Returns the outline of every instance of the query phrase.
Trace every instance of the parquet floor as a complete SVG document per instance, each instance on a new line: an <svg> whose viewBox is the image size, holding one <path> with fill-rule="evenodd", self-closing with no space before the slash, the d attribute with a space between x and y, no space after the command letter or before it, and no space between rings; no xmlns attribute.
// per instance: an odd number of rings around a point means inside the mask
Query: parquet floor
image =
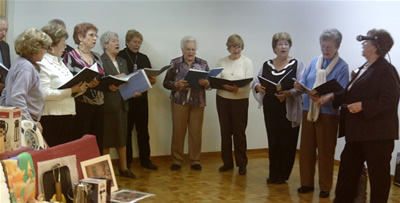
<svg viewBox="0 0 400 203"><path fill-rule="evenodd" d="M332 201L334 197L334 188L331 192L330 198L319 198L319 191L318 186L314 192L315 193L301 194L296 193L299 186L299 175L298 156L296 159L292 174L287 184L277 185L266 185L266 179L268 172L268 162L266 150L253 150L248 152L249 161L247 175L244 176L238 175L237 168L233 171L220 173L218 169L221 165L220 153L203 153L201 161L203 169L200 171L191 170L188 161L183 165L182 169L175 171L170 170L171 159L169 156L157 157L152 158L153 162L160 168L156 171L141 168L137 162L133 163L133 171L137 177L136 179L130 179L118 176L118 170L115 170L119 189L127 188L131 189L155 194L155 197L149 198L141 202L200 202L208 203L225 202L243 202L256 203L260 202L279 203L317 203L328 203ZM389 199L389 203L400 203L400 187L392 185ZM336 184L338 166L335 166L334 185Z"/></svg>

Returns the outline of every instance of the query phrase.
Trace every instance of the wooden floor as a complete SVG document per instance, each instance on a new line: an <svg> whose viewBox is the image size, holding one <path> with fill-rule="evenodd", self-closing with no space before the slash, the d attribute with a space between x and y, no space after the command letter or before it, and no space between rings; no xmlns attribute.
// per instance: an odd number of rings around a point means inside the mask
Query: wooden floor
<svg viewBox="0 0 400 203"><path fill-rule="evenodd" d="M203 169L200 171L195 171L190 169L189 161L185 163L179 171L170 171L171 158L169 156L157 157L152 158L153 162L160 168L156 171L141 168L137 162L133 163L133 171L137 177L136 179L130 179L118 176L118 170L116 170L116 177L119 189L127 188L131 189L155 194L155 197L149 198L141 202L210 202L260 202L283 203L312 203L310 202L328 203L332 201L334 197L334 188L331 192L330 198L319 198L319 191L317 182L315 193L301 194L296 193L299 186L299 175L298 156L297 158L290 178L287 184L277 185L266 185L266 179L268 172L268 166L267 151L263 150L253 150L248 152L249 163L247 167L248 171L246 176L239 175L237 170L220 173L218 169L221 165L220 153L206 153L202 154L201 162ZM388 203L400 203L400 187L392 185ZM335 166L334 185L336 184L338 166Z"/></svg>

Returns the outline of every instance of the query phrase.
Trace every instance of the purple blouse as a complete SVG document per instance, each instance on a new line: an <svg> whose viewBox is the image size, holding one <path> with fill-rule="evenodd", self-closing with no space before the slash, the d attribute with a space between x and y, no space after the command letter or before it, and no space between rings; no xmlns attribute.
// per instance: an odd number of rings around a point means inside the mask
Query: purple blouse
<svg viewBox="0 0 400 203"><path fill-rule="evenodd" d="M171 60L171 64L173 67L169 69L164 79L163 86L167 89L171 90L171 95L170 97L173 102L178 104L199 107L204 107L206 104L205 90L204 87L200 89L185 88L180 90L175 87L174 84L176 81L183 80L186 74L190 69L194 69L206 71L210 71L208 66L207 61L196 57L191 67L185 62L183 56Z"/></svg>

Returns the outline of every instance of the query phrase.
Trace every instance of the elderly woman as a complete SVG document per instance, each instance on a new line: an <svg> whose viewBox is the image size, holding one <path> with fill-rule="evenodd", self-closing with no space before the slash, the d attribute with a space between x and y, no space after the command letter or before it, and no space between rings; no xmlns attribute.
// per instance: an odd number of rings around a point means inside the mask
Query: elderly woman
<svg viewBox="0 0 400 203"><path fill-rule="evenodd" d="M292 44L292 40L289 34L285 32L281 32L273 35L272 40L272 47L276 57L265 62L257 75L277 83L280 81L282 89L279 93L267 92L265 87L260 84L258 77L254 77L253 90L254 95L260 106L263 106L264 120L267 132L268 141L269 167L269 176L267 179L267 184L283 184L288 180L292 170L295 158L300 123L301 123L301 110L302 97L300 93L294 89L292 78L296 78L301 81L306 65L301 61L288 55Z"/></svg>
<svg viewBox="0 0 400 203"><path fill-rule="evenodd" d="M343 91L335 93L327 94L319 99L319 104L324 104L332 100L335 107L342 106L340 116L340 127L339 136L345 136L346 143L340 159L340 165L336 190L336 197L334 202L347 203L352 203L356 195L357 186L365 160L367 162L369 179L371 188L370 202L387 202L391 184L390 169L390 165L391 155L394 148L394 140L398 140L398 134L399 122L397 112L400 93L400 81L396 70L384 57L390 50L393 45L393 39L387 31L372 29L367 34L362 44L363 49L362 54L367 60L362 66L357 69L357 73Z"/></svg>
<svg viewBox="0 0 400 203"><path fill-rule="evenodd" d="M337 138L337 133L339 118L339 110L334 108L331 102L320 106L314 101L316 97L305 94L303 105L302 125L300 151L300 172L301 186L298 190L299 193L307 193L314 190L314 179L316 162L318 159L318 168L320 192L319 197L324 198L329 197L332 185L333 173L334 156ZM349 80L349 72L347 63L339 57L338 51L342 38L341 33L336 29L330 29L323 31L320 37L320 46L322 55L313 59L309 67L305 70L302 81L308 88L312 89L330 80L335 79L342 87L346 86ZM294 87L298 90L302 90L301 86L296 83Z"/></svg>
<svg viewBox="0 0 400 203"><path fill-rule="evenodd" d="M189 88L189 83L183 79L190 68L198 70L209 71L207 61L196 57L197 43L195 37L187 36L181 40L181 48L183 56L181 56L171 60L171 64L173 67L169 69L164 79L163 86L171 91L171 106L173 127L173 131L171 147L171 152L173 160L173 164L171 166L171 170L180 170L183 160L184 142L187 128L189 128L189 156L191 163L191 168L194 170L201 170L200 160L201 150L201 145L202 127L204 112L204 108L206 104L205 89L208 88L209 84L208 80L200 78L198 82L202 88L195 89Z"/></svg>
<svg viewBox="0 0 400 203"><path fill-rule="evenodd" d="M75 98L76 104L76 114L74 124L75 136L80 137L86 134L92 134L96 136L97 143L100 151L103 147L103 113L104 95L102 91L97 88L100 78L104 75L104 71L102 68L102 63L98 54L91 51L95 46L97 39L97 29L93 24L87 23L82 23L75 26L73 36L74 42L78 45L77 48L67 53L64 57L64 63L74 75L84 68L89 67L96 63L99 74L96 79L93 79L88 85L89 89L83 94Z"/></svg>
<svg viewBox="0 0 400 203"><path fill-rule="evenodd" d="M103 154L109 154L109 148L114 147L116 148L119 156L119 171L121 176L132 178L136 176L127 168L126 155L126 136L127 122L128 102L123 100L123 99L118 91L118 87L111 85L108 91L104 91L104 129ZM103 63L103 67L106 75L123 76L128 74L127 63L123 58L117 56L119 49L119 43L118 36L116 33L108 31L103 34L100 39L101 45L104 51L104 54L100 56Z"/></svg>
<svg viewBox="0 0 400 203"><path fill-rule="evenodd" d="M53 146L71 141L76 138L72 136L73 134L73 117L75 114L75 103L73 95L84 92L88 85L84 82L77 84L71 88L59 90L58 88L70 80L73 76L71 73L62 61L61 56L66 46L65 42L68 37L67 31L62 27L56 24L49 24L42 28L43 32L50 36L52 43L49 50L44 56L41 62L37 62L40 68L40 82L44 96L45 102L42 113L41 124L46 129L43 133L44 138L49 146Z"/></svg>
<svg viewBox="0 0 400 203"><path fill-rule="evenodd" d="M37 62L41 61L44 55L47 51L52 42L51 38L43 32L34 28L29 28L18 36L15 42L15 50L18 57L11 67L6 80L6 87L2 94L2 98L5 96L5 106L11 106L20 108L25 118L35 122L41 130L42 127L39 122L44 104L44 100L42 91L40 85L39 69Z"/></svg>
<svg viewBox="0 0 400 203"><path fill-rule="evenodd" d="M245 175L247 171L246 167L248 162L246 154L247 147L246 136L246 130L248 118L248 113L250 84L240 88L235 85L229 85L225 84L223 89L218 89L217 94L216 101L221 133L221 154L224 165L219 168L220 173L221 172L233 169L234 163L232 155L232 137L233 137L235 160L239 170L239 175ZM232 34L228 39L226 43L227 49L230 55L220 59L217 63L217 67L221 67L225 69L218 76L223 79L236 80L254 77L253 76L253 66L252 61L241 53L244 48L244 43L241 37L236 34Z"/></svg>
<svg viewBox="0 0 400 203"><path fill-rule="evenodd" d="M127 135L127 141L126 139L127 146L126 150L127 164L129 169L133 160L132 155L132 131L135 126L137 133L137 139L139 154L140 165L145 168L155 170L159 168L151 162L150 157L150 147L149 140L150 138L148 130L148 121L149 117L148 112L148 102L147 91L141 94L137 93L133 98L129 99L129 103ZM142 34L136 30L132 29L127 31L125 39L126 43L126 48L120 51L118 55L123 58L127 61L129 73L131 73L139 69L147 68L151 68L151 64L149 58L145 54L138 52L142 44L143 38ZM155 85L156 79L152 77L149 77L150 83Z"/></svg>

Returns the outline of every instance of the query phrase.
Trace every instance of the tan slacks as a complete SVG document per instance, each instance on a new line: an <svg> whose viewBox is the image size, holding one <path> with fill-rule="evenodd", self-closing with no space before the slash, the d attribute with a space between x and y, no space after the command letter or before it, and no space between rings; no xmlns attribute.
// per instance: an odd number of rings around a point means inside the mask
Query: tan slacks
<svg viewBox="0 0 400 203"><path fill-rule="evenodd" d="M321 191L330 191L332 187L334 158L337 136L339 117L338 115L320 114L318 120L315 122L311 122L307 121L307 115L308 111L303 111L300 151L300 172L301 186L314 187L315 167L317 159L318 161L319 186Z"/></svg>
<svg viewBox="0 0 400 203"><path fill-rule="evenodd" d="M177 104L172 102L171 106L173 127L173 131L171 147L171 153L174 164L181 165L183 161L184 147L185 136L188 128L189 132L188 139L189 149L189 158L191 162L191 165L196 164L200 164L201 148L202 127L203 121L204 111L204 107L189 107L191 106Z"/></svg>

